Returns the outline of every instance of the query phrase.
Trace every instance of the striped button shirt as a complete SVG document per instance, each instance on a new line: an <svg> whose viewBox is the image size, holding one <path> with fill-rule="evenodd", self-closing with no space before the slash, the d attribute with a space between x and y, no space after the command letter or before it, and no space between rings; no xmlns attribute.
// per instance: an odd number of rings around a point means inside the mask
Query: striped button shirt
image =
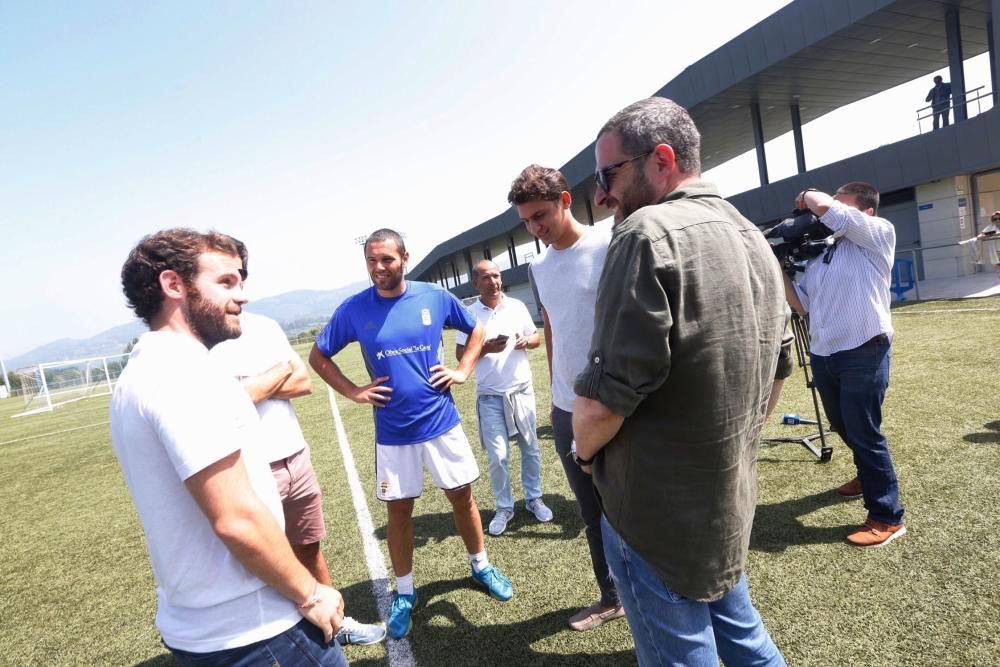
<svg viewBox="0 0 1000 667"><path fill-rule="evenodd" d="M838 201L820 218L833 232L837 240L835 248L807 262L804 274L795 287L802 304L809 314L811 353L824 356L855 348L880 334L893 335L890 312L890 284L896 237L894 226L888 220L870 216ZM832 251L829 263L823 260Z"/></svg>

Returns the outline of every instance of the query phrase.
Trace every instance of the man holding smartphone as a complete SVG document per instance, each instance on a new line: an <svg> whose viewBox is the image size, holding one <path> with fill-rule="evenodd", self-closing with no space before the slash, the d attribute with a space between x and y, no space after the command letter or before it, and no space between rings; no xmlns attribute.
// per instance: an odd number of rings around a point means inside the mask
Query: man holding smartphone
<svg viewBox="0 0 1000 667"><path fill-rule="evenodd" d="M552 521L552 512L542 501L541 478L541 460L536 427L536 408L531 370L526 350L540 346L540 337L526 307L521 301L503 294L500 268L492 261L482 260L473 269L473 283L481 297L470 307L470 311L484 328L486 337L475 368L477 388L477 411L481 443L487 454L489 473L497 510L487 530L493 536L501 535L514 515L514 503L509 471L510 437L516 436L521 455L521 475L527 508L539 522ZM459 360L464 356L468 336L460 331L456 334L456 355Z"/></svg>

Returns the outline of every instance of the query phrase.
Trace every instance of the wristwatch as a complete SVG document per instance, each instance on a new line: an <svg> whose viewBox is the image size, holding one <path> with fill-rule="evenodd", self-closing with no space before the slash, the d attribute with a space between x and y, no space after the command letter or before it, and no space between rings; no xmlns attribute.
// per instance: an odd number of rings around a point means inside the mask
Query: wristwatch
<svg viewBox="0 0 1000 667"><path fill-rule="evenodd" d="M584 459L578 456L577 452L575 438L571 443L570 452L576 465L581 466L588 466L593 464L594 457L588 459Z"/></svg>

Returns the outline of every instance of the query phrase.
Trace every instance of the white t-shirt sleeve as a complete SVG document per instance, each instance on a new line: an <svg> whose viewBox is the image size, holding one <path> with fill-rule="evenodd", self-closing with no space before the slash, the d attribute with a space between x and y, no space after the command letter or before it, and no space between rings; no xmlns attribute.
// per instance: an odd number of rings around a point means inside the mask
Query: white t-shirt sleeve
<svg viewBox="0 0 1000 667"><path fill-rule="evenodd" d="M220 374L198 373L187 383L172 382L160 386L147 407L151 422L178 476L184 480L246 445L254 436L257 414L248 396L236 380Z"/></svg>
<svg viewBox="0 0 1000 667"><path fill-rule="evenodd" d="M266 349L263 345L258 351L263 354L265 349L275 355L273 362L268 367L285 360L292 359L296 354L287 337L284 331L276 321L269 319L260 321L266 325L266 331L261 331L266 334ZM265 342L263 335L261 343Z"/></svg>

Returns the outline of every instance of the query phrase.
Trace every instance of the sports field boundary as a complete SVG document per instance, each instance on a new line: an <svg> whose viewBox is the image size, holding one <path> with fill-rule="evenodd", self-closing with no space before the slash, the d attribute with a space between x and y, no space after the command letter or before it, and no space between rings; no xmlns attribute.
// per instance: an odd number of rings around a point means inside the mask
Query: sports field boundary
<svg viewBox="0 0 1000 667"><path fill-rule="evenodd" d="M106 419L105 421L67 429L28 436L8 441L0 442L0 446L8 445L35 439L49 437L98 426L108 425L110 422ZM13 415L13 417L23 416L19 414L20 415Z"/></svg>
<svg viewBox="0 0 1000 667"><path fill-rule="evenodd" d="M387 570L384 558L375 535L374 526L355 463L353 455L336 401L335 394L332 388L327 387L330 407L355 511L357 523L363 542L365 557L372 584L372 589L380 617L383 621L387 621L391 599ZM415 667L416 663L409 640L405 637L395 640L387 637L385 645L388 663L392 667Z"/></svg>

